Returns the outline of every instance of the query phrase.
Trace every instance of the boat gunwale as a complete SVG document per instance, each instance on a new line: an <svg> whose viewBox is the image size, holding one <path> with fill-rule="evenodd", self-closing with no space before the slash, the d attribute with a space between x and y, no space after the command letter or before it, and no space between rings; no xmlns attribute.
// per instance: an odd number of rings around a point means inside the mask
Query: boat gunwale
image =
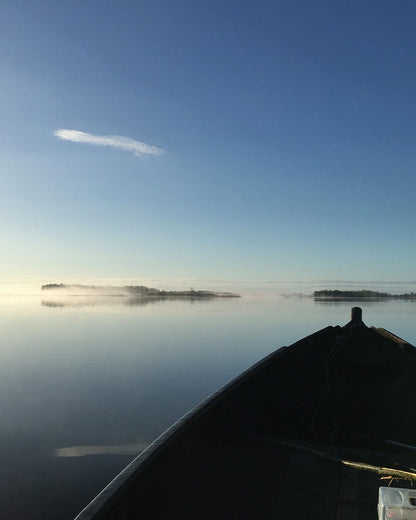
<svg viewBox="0 0 416 520"><path fill-rule="evenodd" d="M94 498L87 505L73 520L90 520L97 518L97 514L104 513L116 497L132 479L139 474L164 450L168 448L183 431L197 420L204 413L215 406L229 394L273 360L281 356L301 342L319 335L340 326L328 326L297 341L289 346L280 347L264 357L204 399L175 422L160 435L136 457Z"/></svg>

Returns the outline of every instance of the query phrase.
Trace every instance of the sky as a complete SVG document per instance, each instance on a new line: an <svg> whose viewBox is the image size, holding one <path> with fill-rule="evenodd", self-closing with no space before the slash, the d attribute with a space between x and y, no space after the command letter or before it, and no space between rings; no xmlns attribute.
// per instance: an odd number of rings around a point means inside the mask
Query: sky
<svg viewBox="0 0 416 520"><path fill-rule="evenodd" d="M4 280L35 278L63 281L74 278L193 277L245 280L415 280L416 239L415 181L416 3L412 0L315 0L227 0L75 1L71 2L8 0L2 2L0 20L0 278Z"/></svg>

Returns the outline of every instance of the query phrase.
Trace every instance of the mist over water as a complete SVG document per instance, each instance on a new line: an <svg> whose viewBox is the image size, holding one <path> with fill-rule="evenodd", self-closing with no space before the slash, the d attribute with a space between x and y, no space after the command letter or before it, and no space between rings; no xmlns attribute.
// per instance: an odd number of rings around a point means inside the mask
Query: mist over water
<svg viewBox="0 0 416 520"><path fill-rule="evenodd" d="M386 328L416 345L414 321L416 303L411 301L319 302L298 295L310 295L318 289L369 289L394 293L415 292L416 283L381 282L238 282L215 280L143 280L46 280L0 284L0 376L0 506L4 518L65 520L71 518L138 453L159 434L188 410L221 386L276 348L289 344L328 325L347 324L353 304L361 306L365 323ZM237 299L189 300L157 300L135 303L126 298L87 297L47 298L40 288L42 284L59 282L99 285L141 285L170 290L200 289L235 292L243 296Z"/></svg>
<svg viewBox="0 0 416 520"><path fill-rule="evenodd" d="M102 286L105 293L105 287L121 287L139 285L166 290L188 290L192 287L196 290L227 291L234 292L247 296L278 296L297 293L307 295L311 295L315 290L326 289L340 289L344 290L353 289L366 289L395 294L416 291L416 281L384 281L322 280L300 281L281 281L277 280L261 281L255 280L249 281L194 278L171 279L155 278L91 278L89 279L72 279L0 280L0 296L44 296L46 292L41 289L42 285L54 283L75 284L95 286Z"/></svg>

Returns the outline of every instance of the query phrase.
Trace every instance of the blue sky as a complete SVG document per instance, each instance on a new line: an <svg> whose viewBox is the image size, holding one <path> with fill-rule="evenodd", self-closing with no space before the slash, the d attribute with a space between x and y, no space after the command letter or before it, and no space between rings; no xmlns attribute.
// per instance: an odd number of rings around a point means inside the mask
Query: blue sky
<svg viewBox="0 0 416 520"><path fill-rule="evenodd" d="M221 1L67 1L3 1L0 19L0 182L2 198L0 207L1 279L40 277L56 280L98 277L194 277L257 280L356 279L369 280L415 280L415 182L416 5L414 1ZM124 136L124 142L111 137L100 142L98 136ZM72 130L76 133L56 135L57 130Z"/></svg>

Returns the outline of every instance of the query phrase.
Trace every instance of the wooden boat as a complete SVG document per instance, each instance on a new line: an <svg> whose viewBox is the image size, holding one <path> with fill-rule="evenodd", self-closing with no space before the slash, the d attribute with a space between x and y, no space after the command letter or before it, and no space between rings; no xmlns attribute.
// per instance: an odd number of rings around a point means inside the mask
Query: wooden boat
<svg viewBox="0 0 416 520"><path fill-rule="evenodd" d="M187 414L142 453L77 516L77 520L166 519L290 519L376 520L380 486L416 490L416 351L414 347L386 330L366 327L361 320L361 309L354 307L351 322L344 327L328 327L268 356ZM398 518L416 518L416 508L401 514ZM416 491L410 500L416 502Z"/></svg>

